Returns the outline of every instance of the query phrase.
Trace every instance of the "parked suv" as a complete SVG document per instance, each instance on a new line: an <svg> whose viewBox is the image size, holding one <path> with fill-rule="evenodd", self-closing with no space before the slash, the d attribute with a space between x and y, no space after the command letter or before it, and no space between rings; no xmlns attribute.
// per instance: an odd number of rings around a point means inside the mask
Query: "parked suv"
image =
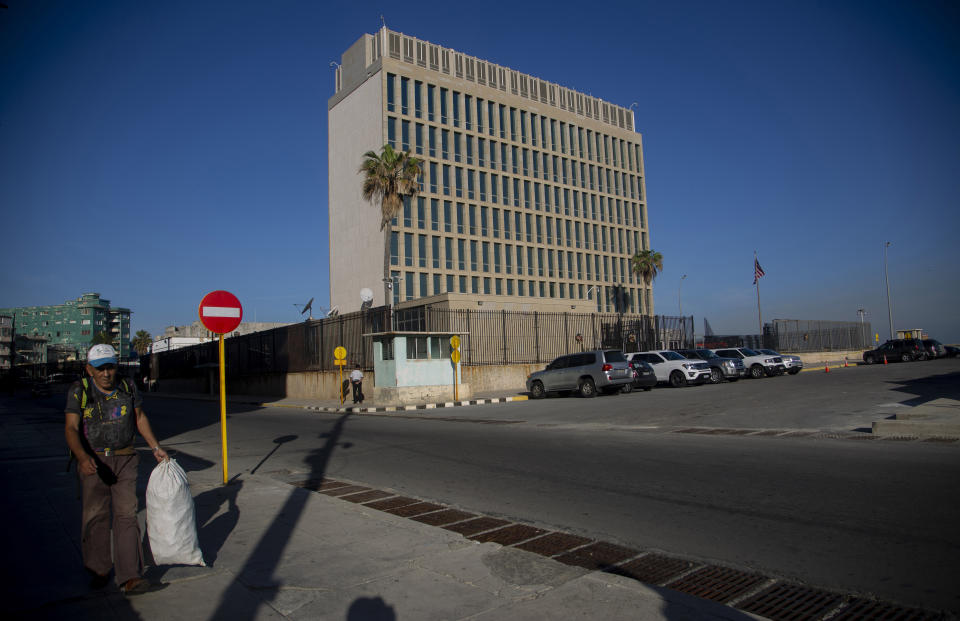
<svg viewBox="0 0 960 621"><path fill-rule="evenodd" d="M738 348L717 349L712 351L720 356L725 357L738 358L742 360L749 373L750 377L757 379L766 375L770 377L783 374L785 370L785 366L781 357L762 354L749 348L742 347Z"/></svg>
<svg viewBox="0 0 960 621"><path fill-rule="evenodd" d="M594 350L561 356L552 361L544 370L535 372L529 375L526 382L527 390L533 398L543 398L547 393L577 390L582 397L594 397L598 390L604 392L616 392L633 382L633 372L622 352L618 350Z"/></svg>
<svg viewBox="0 0 960 621"><path fill-rule="evenodd" d="M726 379L730 381L735 381L740 378L747 376L747 371L741 359L737 358L723 358L708 349L677 349L676 352L689 359L697 359L702 360L708 364L711 370L711 383L719 383Z"/></svg>
<svg viewBox="0 0 960 621"><path fill-rule="evenodd" d="M922 339L922 347L929 358L937 358L946 356L946 351L942 343L934 339Z"/></svg>
<svg viewBox="0 0 960 621"><path fill-rule="evenodd" d="M922 359L927 357L922 342L918 339L893 339L887 341L877 349L866 351L863 355L863 359L866 364L882 363L885 360L889 362L901 361L906 362Z"/></svg>
<svg viewBox="0 0 960 621"><path fill-rule="evenodd" d="M693 384L700 384L710 380L711 375L709 364L700 360L691 360L673 351L664 350L660 351L641 352L629 354L630 360L641 360L650 364L654 369L656 377L659 382L669 382L671 386L678 387Z"/></svg>
<svg viewBox="0 0 960 621"><path fill-rule="evenodd" d="M758 349L758 353L774 356L778 356L782 358L786 372L790 374L795 375L803 369L803 361L799 356L782 354L770 349Z"/></svg>

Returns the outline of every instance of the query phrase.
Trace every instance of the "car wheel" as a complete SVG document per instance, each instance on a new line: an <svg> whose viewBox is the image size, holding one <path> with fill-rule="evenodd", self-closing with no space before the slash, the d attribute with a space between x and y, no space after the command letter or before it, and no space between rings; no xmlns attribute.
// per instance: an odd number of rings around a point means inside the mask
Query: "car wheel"
<svg viewBox="0 0 960 621"><path fill-rule="evenodd" d="M723 378L722 374L718 368L713 367L711 369L710 382L714 384L718 384L722 382Z"/></svg>
<svg viewBox="0 0 960 621"><path fill-rule="evenodd" d="M752 378L757 379L762 378L764 374L764 370L762 365L758 364L754 364L750 369L750 374Z"/></svg>
<svg viewBox="0 0 960 621"><path fill-rule="evenodd" d="M864 357L864 361L867 365L871 365L875 363L875 359L873 355L868 355Z"/></svg>
<svg viewBox="0 0 960 621"><path fill-rule="evenodd" d="M901 361L903 362L907 362L911 361L911 356L907 353L903 353L901 356Z"/></svg>
<svg viewBox="0 0 960 621"><path fill-rule="evenodd" d="M623 385L621 389L621 392L627 394L627 393L631 393L633 390L633 386L632 382L627 384Z"/></svg>
<svg viewBox="0 0 960 621"><path fill-rule="evenodd" d="M587 398L591 398L596 396L596 389L595 384L592 378L586 378L580 381L579 388L579 392L582 397Z"/></svg>
<svg viewBox="0 0 960 621"><path fill-rule="evenodd" d="M800 369L798 368L791 368L793 369L789 370L789 374L794 375L798 374L800 371Z"/></svg>
<svg viewBox="0 0 960 621"><path fill-rule="evenodd" d="M531 385L530 393L532 398L536 399L540 399L545 397L545 390L542 382L538 381L534 381Z"/></svg>
<svg viewBox="0 0 960 621"><path fill-rule="evenodd" d="M653 387L651 386L646 386L648 387L644 387L644 391L652 391Z"/></svg>
<svg viewBox="0 0 960 621"><path fill-rule="evenodd" d="M675 388L680 387L686 385L686 381L682 373L678 371L674 371L670 374L669 379L670 385Z"/></svg>

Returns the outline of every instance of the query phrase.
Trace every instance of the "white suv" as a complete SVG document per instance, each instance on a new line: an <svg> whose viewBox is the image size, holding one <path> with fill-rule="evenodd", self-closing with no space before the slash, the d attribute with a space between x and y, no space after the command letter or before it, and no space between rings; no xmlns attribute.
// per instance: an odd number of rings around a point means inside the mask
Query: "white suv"
<svg viewBox="0 0 960 621"><path fill-rule="evenodd" d="M783 374L785 370L785 365L782 358L779 355L775 356L767 355L745 347L738 348L718 349L712 350L721 357L738 358L742 359L745 367L747 367L750 377L757 379L766 375L770 377Z"/></svg>
<svg viewBox="0 0 960 621"><path fill-rule="evenodd" d="M650 364L654 369L658 382L669 382L671 386L678 387L693 384L701 384L710 380L711 374L709 365L705 361L688 359L673 351L661 350L657 351L640 352L628 354L628 360L641 360Z"/></svg>

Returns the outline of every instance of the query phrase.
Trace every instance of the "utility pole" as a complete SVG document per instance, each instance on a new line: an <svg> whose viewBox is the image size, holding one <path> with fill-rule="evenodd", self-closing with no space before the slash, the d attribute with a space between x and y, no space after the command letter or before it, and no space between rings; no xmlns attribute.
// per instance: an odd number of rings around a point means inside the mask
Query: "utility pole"
<svg viewBox="0 0 960 621"><path fill-rule="evenodd" d="M892 316L892 310L890 294L889 280L887 262L887 249L891 244L891 242L887 241L884 247L884 266L887 298L890 339L894 340L894 332Z"/></svg>

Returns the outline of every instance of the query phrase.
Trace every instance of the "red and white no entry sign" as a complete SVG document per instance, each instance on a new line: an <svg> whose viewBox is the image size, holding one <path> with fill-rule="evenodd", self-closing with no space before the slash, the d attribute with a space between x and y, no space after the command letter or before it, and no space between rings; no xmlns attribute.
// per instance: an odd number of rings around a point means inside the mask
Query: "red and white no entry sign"
<svg viewBox="0 0 960 621"><path fill-rule="evenodd" d="M242 321L242 306L238 299L231 293L222 290L218 290L207 294L201 301L199 308L199 317L204 326L213 333L224 334L235 330Z"/></svg>

